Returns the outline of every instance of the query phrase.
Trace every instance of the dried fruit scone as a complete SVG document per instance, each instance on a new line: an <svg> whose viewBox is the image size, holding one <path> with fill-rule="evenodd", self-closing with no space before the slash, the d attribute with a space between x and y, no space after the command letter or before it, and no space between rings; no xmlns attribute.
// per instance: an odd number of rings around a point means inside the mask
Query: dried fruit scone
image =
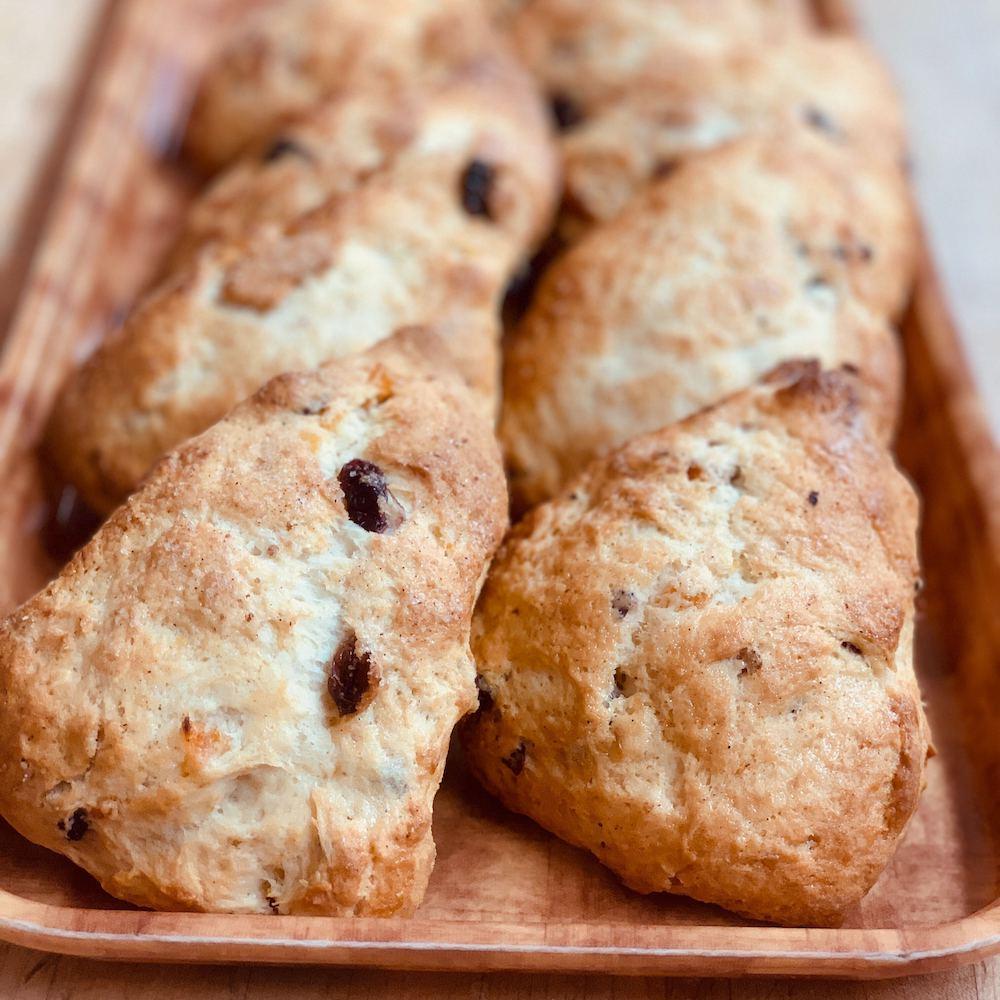
<svg viewBox="0 0 1000 1000"><path fill-rule="evenodd" d="M895 168L855 170L853 156L800 129L781 138L749 137L693 159L639 195L619 217L591 230L550 267L507 351L501 429L517 509L544 500L592 458L640 433L662 427L746 386L781 361L812 356L829 365L852 364L864 375L863 401L884 437L891 436L902 386L899 347L886 319L900 308L911 282L915 243L911 204L902 176Z"/></svg>
<svg viewBox="0 0 1000 1000"><path fill-rule="evenodd" d="M143 488L121 507L53 582L0 625L0 811L25 837L70 857L118 897L156 908L222 911L385 915L412 911L422 897L434 858L430 816L453 726L477 699L468 638L472 609L486 566L506 526L505 484L492 430L444 363L427 362L442 349L420 332L405 332L362 355L309 373L279 376L215 427L165 457Z"/></svg>
<svg viewBox="0 0 1000 1000"><path fill-rule="evenodd" d="M611 96L623 96L651 76L663 70L662 62L683 63L728 53L735 48L763 45L806 34L812 25L802 0L618 0L608 3L594 3L589 0L522 0L510 4L514 14L510 29L512 42L530 69L538 75L553 99L566 98L582 111L604 104Z"/></svg>
<svg viewBox="0 0 1000 1000"><path fill-rule="evenodd" d="M761 384L666 429L637 438L575 479L556 499L535 509L510 535L491 569L472 624L481 710L464 725L464 743L473 771L506 805L593 854L637 891L682 893L760 919L797 924L830 924L867 892L886 865L918 801L929 740L911 660L918 504L911 488L859 417L850 376L792 362Z"/></svg>
<svg viewBox="0 0 1000 1000"><path fill-rule="evenodd" d="M332 97L289 121L222 173L188 209L181 235L169 259L170 270L186 263L205 243L233 241L266 224L283 225L335 198L349 199L375 183L390 183L406 171L430 171L426 149L474 140L485 164L500 168L493 198L497 224L510 246L491 248L501 268L509 269L512 250L520 254L543 236L550 222L557 183L556 153L535 84L526 72L495 38L489 38L462 63L439 73L435 81L401 87L361 88ZM497 108L486 117L485 104Z"/></svg>
<svg viewBox="0 0 1000 1000"><path fill-rule="evenodd" d="M508 73L461 74L429 89L348 96L291 134L304 148L286 150L276 163L240 166L207 197L195 224L196 242L208 241L166 280L71 378L57 403L47 435L52 456L93 507L109 510L133 489L160 454L213 423L270 377L362 350L402 325L429 322L449 331L455 357L488 410L494 409L497 385L499 305L512 271L550 220L557 195L557 172L544 112L533 91L508 86ZM280 218L309 201L336 169L338 154L317 149L321 142L333 149L354 150L355 172L316 207L280 225L260 220L261 213ZM261 208L272 190L287 196ZM225 208L230 195L249 206ZM210 235L213 223L223 236Z"/></svg>
<svg viewBox="0 0 1000 1000"><path fill-rule="evenodd" d="M518 16L513 30L519 49L549 95L562 128L567 188L561 232L570 241L593 222L612 218L643 185L673 168L680 159L748 133L779 133L802 121L832 142L858 149L865 159L901 160L906 145L901 113L891 82L878 60L856 38L778 29L786 20L768 4L722 4L743 10L744 19L711 17L712 4L634 0L603 4L574 0L532 0ZM758 21L757 33L740 24Z"/></svg>
<svg viewBox="0 0 1000 1000"><path fill-rule="evenodd" d="M469 64L482 50L499 45L481 0L379 0L375 4L351 0L282 0L249 17L229 43L209 64L195 96L185 138L186 152L205 169L217 170L279 130L283 124L337 93L428 84Z"/></svg>

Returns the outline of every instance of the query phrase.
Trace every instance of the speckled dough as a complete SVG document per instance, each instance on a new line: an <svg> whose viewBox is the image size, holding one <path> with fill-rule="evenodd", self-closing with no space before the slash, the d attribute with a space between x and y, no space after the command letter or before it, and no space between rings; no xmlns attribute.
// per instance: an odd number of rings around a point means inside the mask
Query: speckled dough
<svg viewBox="0 0 1000 1000"><path fill-rule="evenodd" d="M892 433L902 386L898 341L886 321L903 303L912 278L915 242L911 205L903 179L895 168L854 170L854 157L799 128L783 138L749 137L692 160L639 196L616 220L595 227L550 268L507 354L501 426L516 507L523 508L548 497L592 458L640 433L662 427L749 384L779 362L796 357L814 357L829 365L852 363L864 374L864 401L883 437Z"/></svg>
<svg viewBox="0 0 1000 1000"><path fill-rule="evenodd" d="M918 802L927 750L927 732L911 662L917 504L913 491L858 416L849 376L791 363L771 379L671 427L634 440L605 460L597 461L552 502L540 506L515 528L490 571L472 625L481 707L463 733L469 762L488 789L565 840L589 850L639 892L679 892L757 918L792 924L832 924L865 894L881 873Z"/></svg>
<svg viewBox="0 0 1000 1000"><path fill-rule="evenodd" d="M497 40L488 21L491 11L476 0L378 0L369 4L355 0L281 0L248 19L207 68L195 98L185 137L186 152L205 169L218 170L256 144L265 141L287 122L335 94L386 87L395 89L432 84L463 66L488 47L496 49Z"/></svg>
<svg viewBox="0 0 1000 1000"><path fill-rule="evenodd" d="M476 701L468 632L475 595L506 523L505 487L496 443L464 387L424 359L444 350L418 333L405 333L363 355L308 374L280 376L210 430L164 458L149 480L44 591L14 612L0 628L0 811L23 835L74 860L118 897L156 908L218 911L384 915L409 912L420 902L434 860L431 813L453 725Z"/></svg>
<svg viewBox="0 0 1000 1000"><path fill-rule="evenodd" d="M506 61L486 61L458 71L430 89L352 94L328 105L283 135L278 155L238 165L195 205L189 228L177 252L178 268L70 380L55 409L48 436L51 454L93 507L107 511L132 491L158 456L213 423L270 377L291 369L304 369L366 348L402 324L429 323L449 332L454 356L488 411L495 408L498 378L498 308L511 273L549 223L557 196L557 169L544 111L522 73Z"/></svg>
<svg viewBox="0 0 1000 1000"><path fill-rule="evenodd" d="M644 183L670 169L679 159L747 133L780 133L796 122L806 122L831 142L859 149L859 165L876 158L901 159L905 140L900 110L891 84L878 60L856 39L804 32L785 5L721 0L717 3L634 0L603 4L576 0L530 0L518 15L513 33L522 54L552 98L563 125L567 191L561 229L570 240L593 221L612 218Z"/></svg>

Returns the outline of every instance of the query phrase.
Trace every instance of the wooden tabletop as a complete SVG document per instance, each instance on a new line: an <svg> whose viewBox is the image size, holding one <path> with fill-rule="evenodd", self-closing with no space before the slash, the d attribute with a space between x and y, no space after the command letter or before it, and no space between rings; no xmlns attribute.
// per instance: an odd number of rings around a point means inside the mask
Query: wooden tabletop
<svg viewBox="0 0 1000 1000"><path fill-rule="evenodd" d="M855 0L870 35L892 63L907 100L915 149L917 187L934 248L996 431L1000 429L1000 188L996 181L1000 147L1000 0L958 0L945 6L936 0ZM878 983L848 983L762 980L712 981L509 975L401 974L354 970L122 965L66 958L0 945L0 997L16 1000L129 997L139 1000L216 997L297 1000L340 997L445 998L661 998L665 1000L758 1000L891 998L900 1000L1000 1000L1000 961L968 967L955 973ZM95 47L94 29L106 0L0 0L0 225L0 331L6 327L37 236Z"/></svg>

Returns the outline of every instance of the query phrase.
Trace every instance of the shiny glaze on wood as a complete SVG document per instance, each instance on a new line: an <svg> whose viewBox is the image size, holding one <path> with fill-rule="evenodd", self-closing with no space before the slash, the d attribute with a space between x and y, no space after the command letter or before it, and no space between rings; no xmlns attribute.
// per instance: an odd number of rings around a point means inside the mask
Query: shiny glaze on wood
<svg viewBox="0 0 1000 1000"><path fill-rule="evenodd" d="M1000 616L993 610L1000 583L1000 465L929 260L925 258L902 334L908 359L907 400L898 454L925 498L921 544L927 585L919 603L918 664L939 756L930 763L928 791L900 849L876 888L839 929L779 928L749 923L716 908L677 897L633 894L588 855L559 842L526 819L508 814L465 775L460 759L453 758L434 815L439 858L424 905L409 921L151 913L129 907L110 897L70 862L28 843L0 822L0 938L35 948L95 957L166 961L296 962L452 970L496 969L692 975L776 974L869 977L901 975L957 966L1000 951L1000 731L993 720L1000 697ZM0 611L8 610L43 584L97 523L52 475L36 444L62 377L124 313L154 273L195 182L171 158L196 68L219 36L248 8L238 0L120 0L113 8L98 68L0 366ZM850 27L842 4L829 0L818 5L828 27Z"/></svg>

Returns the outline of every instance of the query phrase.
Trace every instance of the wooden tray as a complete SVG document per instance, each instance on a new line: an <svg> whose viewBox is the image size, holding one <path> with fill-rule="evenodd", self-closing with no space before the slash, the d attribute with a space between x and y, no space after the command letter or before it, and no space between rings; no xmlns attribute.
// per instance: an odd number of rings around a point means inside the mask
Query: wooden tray
<svg viewBox="0 0 1000 1000"><path fill-rule="evenodd" d="M0 939L50 951L132 960L283 962L374 965L427 969L495 969L727 975L746 973L868 977L900 975L957 966L1000 951L1000 732L994 718L1000 699L1000 524L999 463L930 264L925 259L903 333L909 364L906 412L899 453L924 496L923 556L927 583L919 626L919 670L939 751L923 803L893 863L871 895L837 930L784 929L747 923L716 908L669 896L643 897L630 892L594 860L497 806L466 777L454 759L434 813L438 861L425 902L413 920L389 920L148 913L106 897L91 879L62 858L29 844L0 822ZM222 32L247 11L247 0L119 0L108 13L101 58L0 367L0 611L6 611L49 578L89 526L68 492L52 482L34 446L63 374L122 313L154 269L192 187L170 156L197 66ZM840 3L823 2L820 10L829 25L848 26Z"/></svg>

